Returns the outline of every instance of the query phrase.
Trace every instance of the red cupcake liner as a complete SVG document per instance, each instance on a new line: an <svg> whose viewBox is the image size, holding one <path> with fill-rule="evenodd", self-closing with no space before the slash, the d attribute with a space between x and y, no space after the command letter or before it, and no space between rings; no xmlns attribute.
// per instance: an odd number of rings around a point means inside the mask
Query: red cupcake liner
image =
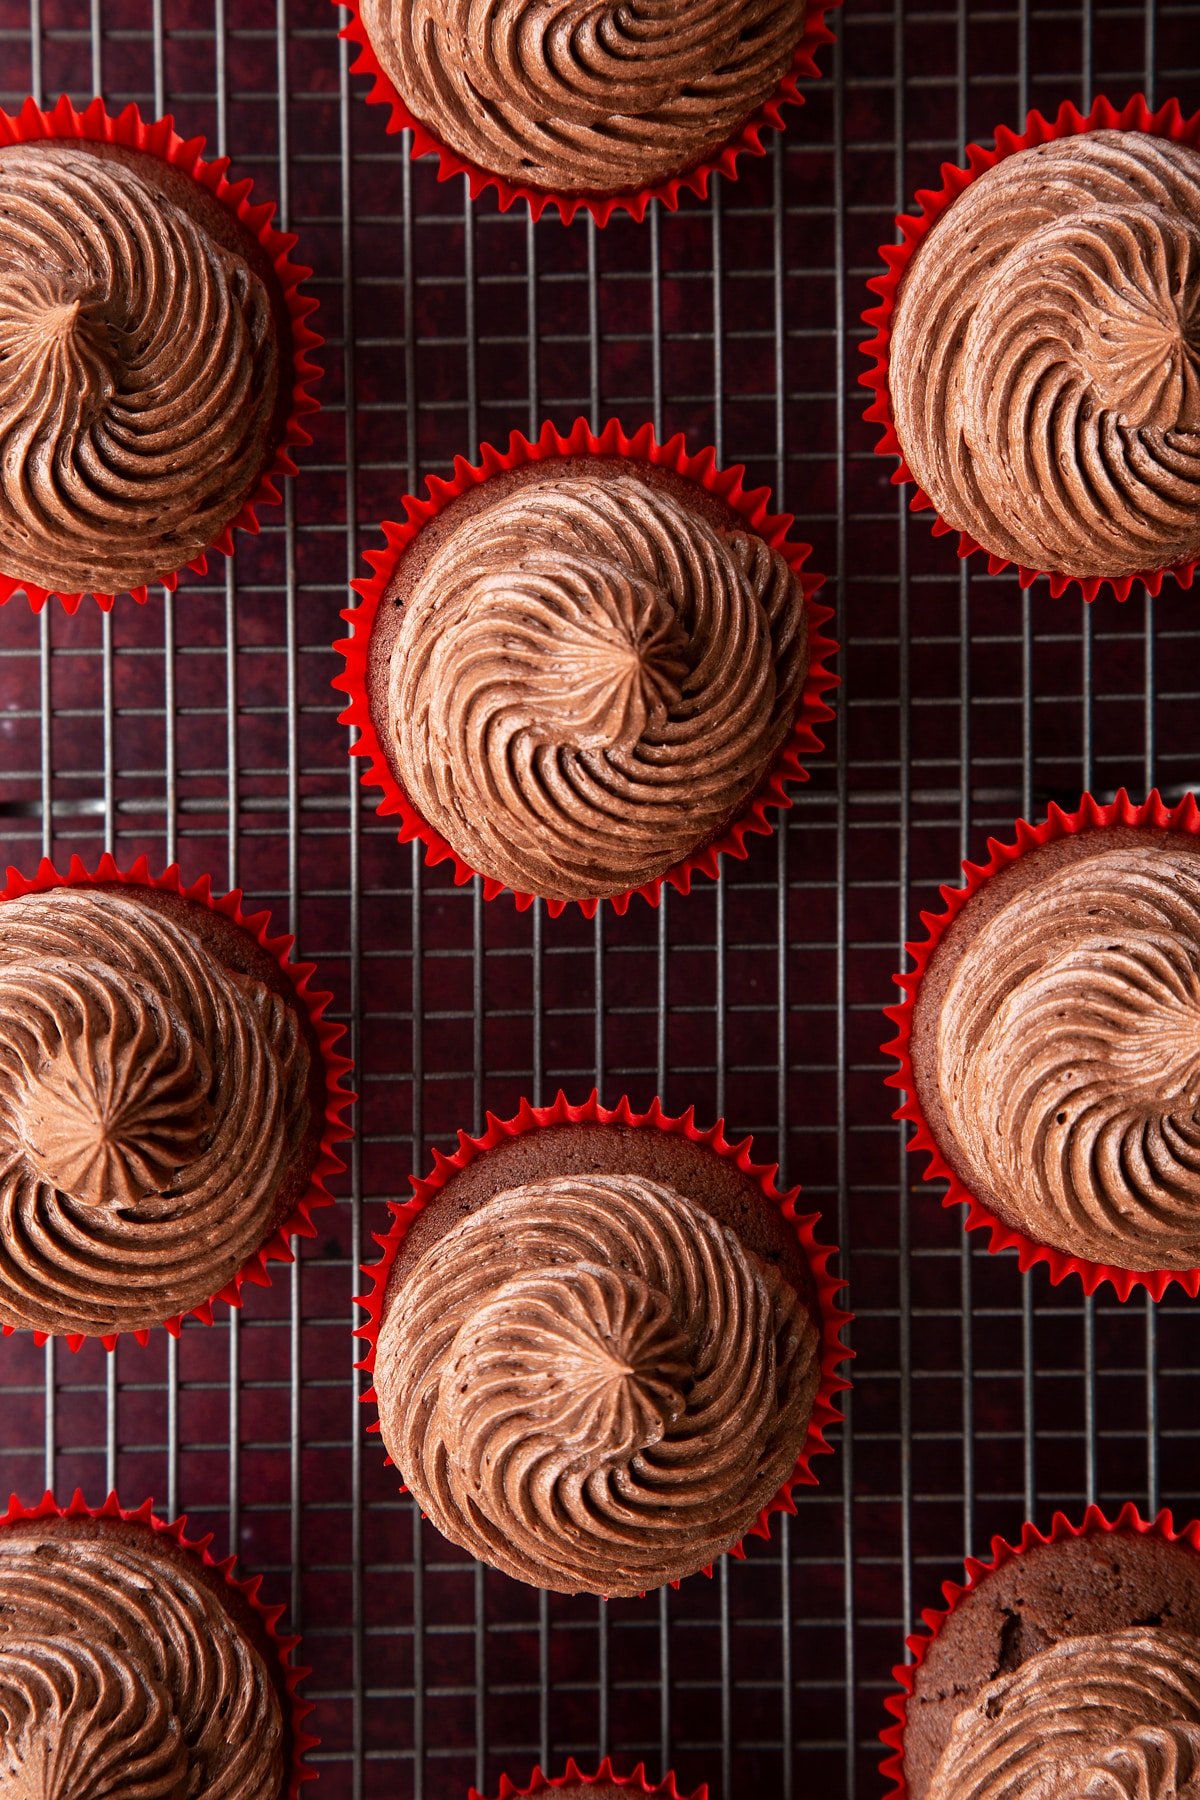
<svg viewBox="0 0 1200 1800"><path fill-rule="evenodd" d="M838 1251L819 1242L815 1234L822 1215L797 1212L798 1185L781 1194L775 1182L778 1166L754 1162L750 1136L731 1143L722 1120L702 1131L695 1123L694 1107L677 1117L667 1114L656 1097L646 1112L636 1113L624 1095L613 1109L603 1107L595 1089L584 1103L572 1105L561 1090L550 1107L536 1107L524 1099L514 1117L502 1121L489 1111L485 1133L477 1138L460 1129L457 1149L450 1157L435 1149L432 1172L424 1178L410 1176L414 1196L406 1202L388 1202L394 1219L386 1235L371 1234L383 1253L379 1262L361 1269L371 1283L370 1291L356 1299L368 1317L354 1332L368 1347L357 1368L373 1373L385 1291L395 1260L412 1224L453 1175L501 1143L543 1128L566 1124L616 1124L681 1136L728 1160L757 1182L763 1195L791 1224L814 1279L821 1330L820 1381L804 1444L791 1474L745 1535L769 1539L772 1513L796 1513L794 1489L819 1482L810 1465L817 1456L833 1452L825 1432L843 1417L833 1398L851 1385L838 1368L855 1355L841 1339L842 1330L854 1317L837 1304L836 1296L848 1285L831 1272L828 1265ZM744 1538L724 1553L744 1559ZM378 1400L373 1384L360 1397L365 1404ZM381 1428L377 1417L367 1429L377 1435Z"/></svg>
<svg viewBox="0 0 1200 1800"><path fill-rule="evenodd" d="M85 887L107 882L144 887L175 894L214 910L248 931L289 980L314 1032L326 1074L324 1127L308 1189L285 1220L225 1286L199 1307L161 1322L172 1337L179 1337L185 1315L211 1326L217 1302L240 1308L243 1286L270 1287L270 1263L295 1261L292 1237L312 1238L317 1232L311 1214L334 1202L326 1182L346 1168L333 1145L353 1134L345 1116L357 1097L342 1081L354 1064L334 1048L346 1029L325 1017L333 995L310 989L317 965L290 961L294 937L270 934L270 913L265 909L251 914L243 911L241 889L215 896L211 877L206 875L186 886L175 863L159 875L151 874L147 857L139 856L126 871L106 852L93 871L76 855L63 875L48 858L42 860L32 878L8 866L0 902L60 887ZM109 1352L123 1335L145 1345L149 1339L149 1328L107 1335L98 1339ZM91 1334L63 1334L72 1352L78 1351ZM34 1342L41 1347L52 1334L34 1330ZM9 1338L22 1328L2 1324L0 1334Z"/></svg>
<svg viewBox="0 0 1200 1800"><path fill-rule="evenodd" d="M551 190L508 182L505 178L462 159L413 115L379 62L360 14L361 0L333 0L351 15L339 33L359 51L350 72L371 77L366 102L390 107L387 131L392 134L408 129L412 134L411 159L435 155L439 163L437 178L440 183L465 174L471 200L494 188L501 213L523 200L535 222L549 209L556 209L563 223L570 224L581 210L587 212L601 228L620 212L642 223L651 202L659 199L668 211L676 211L685 192L704 200L714 174L735 180L740 155L765 156L764 132L786 129L785 109L805 104L799 82L821 76L816 53L836 40L826 21L842 0L809 0L804 28L790 67L770 99L753 113L725 145L689 170L648 187L619 194L560 194Z"/></svg>
<svg viewBox="0 0 1200 1800"><path fill-rule="evenodd" d="M0 1517L0 1531L15 1523L53 1518L66 1520L83 1519L139 1526L165 1537L178 1548L197 1558L207 1570L213 1571L253 1609L277 1653L290 1718L291 1768L286 1791L287 1800L295 1800L303 1784L317 1779L317 1771L306 1765L305 1757L321 1741L304 1729L304 1722L314 1710L314 1703L302 1698L298 1689L312 1671L295 1663L294 1656L301 1642L299 1635L287 1635L279 1629L285 1609L282 1605L268 1605L261 1597L262 1576L242 1577L234 1574L237 1559L234 1554L220 1560L211 1554L212 1533L194 1540L186 1536L186 1514L169 1523L155 1515L151 1498L132 1510L123 1509L114 1490L99 1508L89 1506L78 1488L68 1504L61 1505L50 1490L33 1507L27 1507L13 1494L6 1513Z"/></svg>
<svg viewBox="0 0 1200 1800"><path fill-rule="evenodd" d="M1015 1545L997 1535L991 1542L991 1560L968 1558L965 1563L966 1582L943 1582L944 1607L924 1609L921 1617L925 1630L906 1638L906 1648L912 1660L893 1669L893 1676L903 1691L884 1700L896 1723L882 1730L881 1740L889 1752L882 1765L882 1773L892 1783L885 1800L904 1800L909 1791L904 1773L904 1742L908 1708L915 1686L917 1674L932 1644L959 1603L994 1572L1033 1547L1102 1534L1133 1531L1143 1536L1159 1536L1170 1542L1186 1542L1200 1554L1200 1520L1176 1529L1170 1511L1163 1509L1151 1521L1143 1518L1133 1503L1126 1503L1111 1522L1097 1505L1089 1505L1080 1524L1074 1524L1061 1512L1054 1513L1048 1533L1027 1521Z"/></svg>
<svg viewBox="0 0 1200 1800"><path fill-rule="evenodd" d="M563 1776L553 1778L545 1775L539 1766L535 1766L527 1786L519 1786L507 1775L502 1775L496 1800L520 1800L558 1790L571 1783L581 1783L587 1786L611 1785L654 1800L708 1800L709 1789L705 1782L690 1796L681 1795L671 1771L656 1785L650 1786L644 1765L640 1763L627 1775L620 1774L613 1766L610 1758L606 1757L594 1774L585 1774L574 1758L568 1758ZM472 1786L467 1800L488 1800Z"/></svg>
<svg viewBox="0 0 1200 1800"><path fill-rule="evenodd" d="M229 158L203 161L204 137L180 138L170 115L148 123L134 104L129 104L114 118L98 96L80 112L64 94L49 112L29 97L15 115L0 110L0 147L52 139L114 144L146 152L203 184L258 241L271 258L290 321L293 371L291 408L285 430L274 457L240 510L208 550L185 566L200 575L206 572L209 553L233 554L235 532L259 533L258 510L281 502L279 479L298 473L290 451L313 442L301 419L320 408L310 389L323 372L311 355L324 341L308 324L318 302L301 288L313 271L290 260L298 239L273 227L274 203L252 203L252 180L228 178ZM0 606L20 592L39 613L54 592L0 573ZM174 590L184 569L175 569L129 592L136 603L145 604L150 586ZM85 596L81 593L57 593L67 613L74 614ZM116 595L93 594L102 611L111 611Z"/></svg>
<svg viewBox="0 0 1200 1800"><path fill-rule="evenodd" d="M965 166L942 164L942 187L916 191L917 214L898 215L895 223L903 241L879 248L887 272L871 279L867 286L881 298L861 316L876 333L861 349L875 366L859 376L859 383L875 393L864 417L884 427L875 453L899 459L891 482L917 486L909 507L914 512L934 511L933 534L940 537L954 532L919 485L908 466L896 432L889 391L889 347L898 292L911 259L935 223L980 174L1015 153L1047 142L1101 129L1137 130L1200 147L1200 111L1186 118L1174 98L1152 112L1143 95L1136 95L1119 109L1101 96L1086 114L1064 101L1052 121L1031 110L1020 135L1003 126L997 129L993 146L968 145ZM1017 565L1020 586L1025 588L1044 575L1055 599L1075 585L1089 603L1107 586L1119 602L1126 600L1139 583L1156 597L1169 574L1186 589L1192 585L1197 565L1195 561L1127 576L1084 578ZM1009 568L1009 560L986 549L965 532L958 532L958 554L963 560L977 553L985 556L989 575Z"/></svg>
<svg viewBox="0 0 1200 1800"><path fill-rule="evenodd" d="M939 888L946 910L919 914L928 934L924 941L904 945L913 969L892 979L906 993L903 1002L883 1009L898 1031L882 1048L900 1067L885 1077L886 1084L902 1091L905 1098L892 1117L909 1121L916 1127L906 1149L927 1155L923 1179L948 1183L943 1207L965 1206L964 1230L986 1229L990 1234L989 1253L1015 1249L1021 1272L1044 1263L1055 1286L1071 1275L1077 1276L1088 1296L1107 1281L1122 1301L1141 1288L1157 1302L1174 1283L1193 1298L1200 1294L1200 1270L1146 1272L1129 1270L1068 1254L1043 1244L1012 1228L968 1190L944 1159L918 1100L911 1055L913 1013L922 979L939 942L967 901L997 872L1038 847L1081 832L1113 826L1147 826L1200 836L1200 807L1191 793L1175 806L1169 808L1154 789L1143 803L1134 803L1123 788L1111 804L1102 805L1086 792L1077 811L1068 814L1052 803L1045 820L1035 825L1018 819L1012 844L988 838L986 863L964 862L965 886Z"/></svg>
<svg viewBox="0 0 1200 1800"><path fill-rule="evenodd" d="M804 758L824 748L816 727L834 715L823 697L841 681L828 665L839 647L820 630L834 612L813 599L825 578L804 568L812 547L789 537L794 517L770 513L770 490L744 488L742 465L720 469L712 447L689 453L682 433L660 444L648 423L629 437L616 419L609 422L598 436L581 417L565 437L548 421L533 441L514 431L505 451L483 443L477 465L458 456L450 481L432 475L426 480L428 498L404 497L405 523L384 522L385 549L365 553L374 574L350 584L361 597L359 606L342 611L351 633L333 645L346 664L332 685L350 698L338 721L355 727L358 734L349 754L367 759L361 785L381 789L378 816L400 815L399 843L422 840L429 867L450 860L456 885L466 884L477 873L416 810L390 768L373 721L367 697L367 667L370 639L378 610L403 555L424 527L455 498L501 473L556 456L626 457L681 475L722 500L788 562L802 585L809 630L809 665L793 729L747 807L715 841L642 886L605 898L623 915L635 893L657 906L664 882L686 895L696 874L717 880L722 855L745 860L750 835L770 835L775 827L767 814L792 807L788 784L809 779ZM536 897L484 875L482 889L487 900L512 891L518 911L530 907ZM595 897L579 901L545 900L552 918L574 904L591 918L601 902Z"/></svg>

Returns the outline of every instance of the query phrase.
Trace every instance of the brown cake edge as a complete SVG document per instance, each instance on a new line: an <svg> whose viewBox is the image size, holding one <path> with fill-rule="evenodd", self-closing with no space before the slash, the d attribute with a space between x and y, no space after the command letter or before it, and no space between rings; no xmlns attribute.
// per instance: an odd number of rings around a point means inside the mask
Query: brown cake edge
<svg viewBox="0 0 1200 1800"><path fill-rule="evenodd" d="M398 1252L385 1295L384 1309L421 1253L463 1218L506 1189L523 1183L580 1174L634 1174L657 1180L679 1192L733 1232L745 1249L777 1268L819 1324L820 1314L815 1278L790 1221L765 1196L756 1180L707 1145L658 1128L596 1123L569 1123L530 1130L479 1154L466 1168L455 1173L413 1222Z"/></svg>
<svg viewBox="0 0 1200 1800"><path fill-rule="evenodd" d="M1113 1632L1135 1625L1169 1625L1200 1637L1200 1553L1185 1542L1129 1531L1099 1532L1034 1546L990 1573L950 1612L916 1672L913 1694L908 1702L903 1754L904 1774L911 1800L923 1800L956 1718L990 1681L1021 1666L1030 1657L1065 1638Z"/></svg>

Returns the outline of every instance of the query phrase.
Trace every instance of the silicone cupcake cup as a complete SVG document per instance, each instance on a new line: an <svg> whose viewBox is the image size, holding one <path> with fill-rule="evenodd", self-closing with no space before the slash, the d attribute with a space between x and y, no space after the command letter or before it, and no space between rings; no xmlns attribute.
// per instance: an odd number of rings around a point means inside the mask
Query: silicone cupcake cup
<svg viewBox="0 0 1200 1800"><path fill-rule="evenodd" d="M582 1784L589 1787L603 1785L614 1786L652 1800L708 1800L708 1785L703 1783L691 1796L684 1796L677 1787L674 1774L669 1772L661 1782L651 1787L642 1762L627 1775L619 1774L607 1756L593 1775L585 1773L574 1758L568 1758L563 1776L552 1778L544 1774L540 1767L535 1767L527 1785L519 1786L508 1774L502 1775L495 1800L519 1800L556 1791L570 1784ZM467 1800L491 1800L472 1787Z"/></svg>
<svg viewBox="0 0 1200 1800"><path fill-rule="evenodd" d="M235 1576L236 1555L219 1560L211 1554L212 1533L196 1540L186 1537L186 1515L169 1523L156 1516L150 1498L133 1510L123 1509L114 1490L99 1509L88 1505L77 1488L68 1505L61 1506L49 1490L35 1506L25 1507L15 1495L10 1499L7 1511L0 1519L0 1531L16 1523L52 1519L103 1521L145 1527L200 1561L206 1570L213 1571L254 1610L277 1655L289 1720L291 1764L286 1794L288 1800L295 1800L303 1784L315 1780L317 1771L306 1765L306 1756L320 1741L304 1729L304 1723L314 1710L313 1703L302 1698L298 1689L311 1671L294 1663L300 1639L279 1630L285 1607L266 1604L261 1597L262 1578Z"/></svg>
<svg viewBox="0 0 1200 1800"><path fill-rule="evenodd" d="M992 876L1037 847L1077 833L1114 826L1150 827L1200 835L1200 808L1192 794L1169 808L1155 790L1139 805L1122 789L1110 805L1102 805L1085 793L1077 810L1069 814L1052 804L1044 821L1034 824L1018 819L1013 843L989 839L986 863L963 863L964 887L941 887L942 913L922 912L920 918L928 933L924 940L904 946L913 966L908 972L892 978L905 994L903 1002L884 1009L897 1034L882 1047L900 1066L884 1079L905 1096L892 1117L909 1121L915 1129L906 1149L927 1156L923 1179L948 1183L942 1202L945 1207L965 1206L964 1229L988 1231L990 1254L1014 1249L1021 1271L1043 1264L1054 1286L1074 1275L1089 1295L1108 1282L1122 1301L1142 1289L1158 1302L1173 1283L1195 1298L1200 1292L1200 1270L1148 1272L1134 1271L1072 1255L1038 1242L1004 1222L961 1182L945 1161L919 1103L912 1065L912 1019L921 983L936 948L964 905Z"/></svg>
<svg viewBox="0 0 1200 1800"><path fill-rule="evenodd" d="M834 715L824 696L840 682L829 666L838 646L821 631L834 612L813 598L825 578L805 568L812 547L791 538L792 516L771 514L769 489L745 489L741 465L720 470L712 447L689 453L681 433L660 444L649 424L629 436L614 419L597 435L581 417L565 437L548 421L533 441L514 431L505 450L482 444L478 464L458 457L451 480L429 476L426 498L404 497L405 523L384 522L385 549L365 553L373 575L351 583L361 602L341 613L351 632L333 646L345 663L332 685L350 699L339 719L358 732L349 754L366 759L361 784L383 792L376 813L399 818L398 842L423 841L429 866L451 862L456 885L466 884L477 873L415 809L389 766L371 716L367 693L367 662L372 629L385 594L403 556L425 526L455 498L499 474L556 456L625 457L679 474L720 499L787 560L802 586L809 629L809 666L792 731L747 807L714 841L640 887L606 898L623 915L635 893L657 906L664 882L686 895L695 876L717 879L722 855L744 860L750 836L772 834L771 813L792 806L789 784L808 780L807 759L824 748L817 727ZM483 876L485 899L512 891L518 910L526 910L536 897ZM591 918L601 901L590 898L580 901L546 900L550 916L557 917L571 904Z"/></svg>
<svg viewBox="0 0 1200 1800"><path fill-rule="evenodd" d="M1111 1522L1097 1505L1089 1506L1080 1524L1074 1524L1061 1512L1054 1513L1048 1533L1027 1522L1014 1545L997 1535L992 1541L990 1559L967 1558L965 1565L966 1581L942 1583L943 1607L924 1609L921 1615L924 1630L906 1638L906 1648L912 1660L892 1670L902 1692L888 1697L884 1705L896 1722L884 1729L880 1736L888 1752L881 1771L891 1784L885 1800L907 1800L908 1788L904 1773L904 1743L909 1702L913 1694L917 1673L946 1622L965 1596L974 1592L991 1574L1035 1546L1121 1531L1160 1537L1170 1542L1185 1542L1200 1553L1200 1521L1175 1529L1171 1513L1165 1509L1148 1522L1132 1503L1126 1503Z"/></svg>
<svg viewBox="0 0 1200 1800"><path fill-rule="evenodd" d="M567 193L510 183L505 178L462 159L415 118L379 62L361 17L361 0L333 0L351 15L339 33L358 50L350 72L371 78L366 102L389 107L388 133L411 132L411 158L437 157L439 183L465 175L472 201L491 188L503 213L523 201L536 222L547 210L556 210L565 225L584 211L602 228L618 213L642 222L651 202L659 199L667 210L676 210L684 193L706 198L713 175L736 179L739 157L765 155L764 133L786 129L785 109L805 104L799 83L819 77L818 52L835 41L826 19L842 0L809 0L804 30L795 50L791 66L768 101L753 113L725 145L689 170L642 189L612 195Z"/></svg>
<svg viewBox="0 0 1200 1800"><path fill-rule="evenodd" d="M114 117L98 97L80 111L63 95L51 110L42 110L30 97L15 115L0 111L0 147L46 140L81 141L118 145L145 152L198 181L240 221L271 259L289 318L292 343L291 405L285 429L274 456L239 511L206 552L185 566L204 575L211 552L233 555L235 532L259 533L259 510L281 502L280 479L297 473L292 451L313 441L302 420L319 409L310 389L322 372L311 356L323 341L308 323L318 304L301 286L313 271L290 260L297 239L273 227L274 204L252 202L252 181L229 179L227 158L203 161L204 137L180 138L170 115L148 123L132 103ZM46 589L0 573L0 605L21 592L38 613L55 592L68 613L75 613L85 595ZM146 603L150 586L174 590L184 569L166 570L148 583L128 591L137 603ZM92 595L101 610L110 611L116 597L110 593Z"/></svg>
<svg viewBox="0 0 1200 1800"><path fill-rule="evenodd" d="M861 348L874 366L858 378L874 394L864 417L883 428L875 453L898 460L892 482L917 486L909 507L914 512L934 512L932 531L938 537L953 534L954 528L941 516L908 467L895 428L889 389L889 353L897 295L910 262L933 226L980 174L1017 152L1051 141L1102 129L1136 130L1200 147L1200 111L1186 118L1175 99L1151 112L1144 97L1138 94L1119 109L1103 97L1096 100L1086 115L1065 101L1052 120L1031 110L1020 135L999 126L993 146L967 145L965 166L942 164L942 187L916 191L917 212L895 219L902 242L879 248L887 270L867 283L880 300L862 315L875 334ZM1089 603L1107 586L1123 602L1140 583L1156 596L1168 574L1190 589L1197 565L1194 561L1133 575L1085 578L1017 565L1020 587L1025 588L1045 576L1056 599L1074 585ZM964 559L976 554L985 557L989 575L1010 567L1008 559L988 551L965 532L958 532L958 555Z"/></svg>
<svg viewBox="0 0 1200 1800"><path fill-rule="evenodd" d="M836 1303L846 1283L828 1268L836 1250L819 1242L815 1234L821 1215L798 1211L799 1186L781 1193L774 1182L778 1167L754 1162L750 1137L731 1143L722 1119L704 1131L696 1126L693 1108L677 1118L666 1113L656 1097L644 1113L635 1112L625 1096L611 1110L602 1106L595 1090L582 1105L572 1105L561 1091L551 1107L536 1107L524 1100L515 1116L503 1121L488 1112L486 1131L478 1138L460 1130L457 1150L448 1156L435 1149L432 1172L423 1178L410 1177L414 1195L406 1202L389 1202L393 1223L385 1235L372 1234L382 1253L379 1262L363 1269L371 1288L357 1299L367 1318L355 1331L368 1347L357 1367L373 1373L384 1298L394 1262L413 1222L456 1173L502 1142L551 1126L567 1124L613 1124L671 1134L705 1146L756 1181L765 1199L789 1220L813 1276L821 1328L820 1381L805 1442L790 1475L745 1535L769 1539L771 1514L796 1512L794 1489L818 1484L811 1465L816 1458L833 1450L825 1433L843 1417L833 1398L851 1385L838 1369L855 1354L842 1342L842 1329L853 1317ZM725 1553L744 1558L744 1539ZM377 1399L373 1385L360 1398L373 1406ZM380 1426L377 1416L368 1429L378 1435Z"/></svg>
<svg viewBox="0 0 1200 1800"><path fill-rule="evenodd" d="M170 892L215 911L247 930L287 977L314 1033L325 1069L326 1085L323 1131L308 1188L284 1222L221 1290L190 1312L161 1322L172 1337L179 1337L185 1315L210 1325L218 1301L239 1308L244 1286L270 1287L270 1263L295 1261L292 1238L316 1236L312 1213L334 1202L326 1182L346 1167L333 1146L353 1134L345 1118L356 1097L343 1080L354 1065L335 1048L345 1029L325 1016L333 995L310 988L317 966L290 961L294 938L270 933L269 911L245 912L241 889L215 896L210 875L185 886L176 864L159 875L152 874L144 855L124 870L106 853L93 871L74 856L64 874L45 858L31 879L9 866L0 902L60 887L89 887L103 882ZM148 1329L102 1336L99 1340L110 1352L123 1335L146 1345L150 1334ZM71 1351L78 1351L90 1334L64 1334ZM41 1346L51 1334L35 1330L34 1341ZM20 1328L3 1324L2 1336L13 1336Z"/></svg>

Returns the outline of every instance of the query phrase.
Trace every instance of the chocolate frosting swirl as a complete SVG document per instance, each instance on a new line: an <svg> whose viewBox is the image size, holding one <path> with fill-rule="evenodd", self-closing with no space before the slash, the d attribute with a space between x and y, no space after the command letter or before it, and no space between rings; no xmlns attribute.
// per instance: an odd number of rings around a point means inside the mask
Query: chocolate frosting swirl
<svg viewBox="0 0 1200 1800"><path fill-rule="evenodd" d="M150 1327L203 1302L223 1286L274 1230L281 1183L308 1128L310 1053L296 1009L260 981L231 971L175 913L152 909L128 891L63 888L6 902L0 912L0 1321L47 1330L101 1333Z"/></svg>
<svg viewBox="0 0 1200 1800"><path fill-rule="evenodd" d="M414 116L424 122L436 138L467 160L512 182L564 193L611 193L643 187L692 167L725 143L772 94L790 67L805 26L805 0L637 0L372 0L362 0L362 18L380 63Z"/></svg>
<svg viewBox="0 0 1200 1800"><path fill-rule="evenodd" d="M650 881L717 834L752 796L792 726L807 664L807 634L801 589L786 560L752 532L718 529L668 489L622 474L547 476L516 487L458 524L432 554L408 594L391 656L385 736L399 777L415 807L476 869L516 889L562 900L611 895Z"/></svg>
<svg viewBox="0 0 1200 1800"><path fill-rule="evenodd" d="M1134 574L1200 556L1200 151L1138 131L1096 131L1015 154L981 174L951 205L913 257L899 293L890 348L890 392L897 433L908 466L946 521L994 553L1032 568L1086 578Z"/></svg>
<svg viewBox="0 0 1200 1800"><path fill-rule="evenodd" d="M60 1525L0 1532L0 1790L11 1800L231 1800L280 1800L285 1773L284 1724L278 1689L260 1654L209 1586L187 1568L185 1558L158 1551L149 1529L128 1528L85 1535Z"/></svg>
<svg viewBox="0 0 1200 1800"><path fill-rule="evenodd" d="M1137 1626L1105 1635L1068 1638L1028 1659L1015 1672L990 1683L958 1717L932 1778L926 1800L1136 1800L1196 1800L1200 1795L1200 1642L1185 1632Z"/></svg>
<svg viewBox="0 0 1200 1800"><path fill-rule="evenodd" d="M1157 839L1082 855L1020 888L970 933L946 989L937 1019L937 1078L940 1101L970 1185L1012 1223L1038 1241L1094 1260L1132 1269L1188 1269L1200 1264L1200 860Z"/></svg>
<svg viewBox="0 0 1200 1800"><path fill-rule="evenodd" d="M244 257L225 247L155 179L153 159L142 158L147 171L70 146L19 145L0 152L0 569L50 590L119 592L176 570L209 548L238 513L261 472L280 389L279 354L268 291Z"/></svg>
<svg viewBox="0 0 1200 1800"><path fill-rule="evenodd" d="M702 1569L737 1540L790 1474L803 1445L819 1379L819 1330L806 1306L780 1275L699 1207L668 1187L636 1175L555 1178L527 1183L496 1194L417 1255L386 1298L374 1375L384 1442L418 1501L445 1536L515 1578L564 1593L633 1595Z"/></svg>

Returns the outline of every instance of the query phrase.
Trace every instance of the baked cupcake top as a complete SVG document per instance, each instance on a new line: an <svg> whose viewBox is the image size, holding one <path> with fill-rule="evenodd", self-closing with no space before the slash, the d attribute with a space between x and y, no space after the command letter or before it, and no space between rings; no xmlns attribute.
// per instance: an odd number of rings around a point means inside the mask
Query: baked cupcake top
<svg viewBox="0 0 1200 1800"><path fill-rule="evenodd" d="M196 181L143 152L75 142L39 142L0 149L0 570L52 591L116 593L173 572L211 547L248 498L279 439L290 387L281 350L282 305L267 255L227 209Z"/></svg>
<svg viewBox="0 0 1200 1800"><path fill-rule="evenodd" d="M361 0L361 18L381 65L412 114L443 144L471 163L512 183L558 192L607 194L644 188L691 168L723 145L771 97L790 67L805 26L806 0L649 0L635 9L612 0L405 0Z"/></svg>
<svg viewBox="0 0 1200 1800"><path fill-rule="evenodd" d="M751 799L792 727L808 664L807 629L802 587L786 560L727 507L691 482L627 459L556 458L499 475L454 501L424 528L405 554L374 625L370 649L371 710L383 751L414 807L473 868L511 888L563 900L608 896L641 886L714 839Z"/></svg>
<svg viewBox="0 0 1200 1800"><path fill-rule="evenodd" d="M307 1186L318 1148L324 1073L306 1021L282 971L244 928L197 903L133 887L56 888L0 905L0 1321L18 1327L98 1335L147 1328L201 1304L220 1290L277 1228Z"/></svg>
<svg viewBox="0 0 1200 1800"><path fill-rule="evenodd" d="M542 1792L556 1800L641 1800L643 1793L641 1785L628 1783L576 1781L547 1783Z"/></svg>
<svg viewBox="0 0 1200 1800"><path fill-rule="evenodd" d="M179 1549L149 1527L113 1522L50 1518L0 1529L0 1789L33 1800L104 1800L115 1794L160 1797L195 1795L210 1800L280 1800L286 1781L288 1733L278 1679L270 1670L271 1642L250 1607L196 1556Z"/></svg>
<svg viewBox="0 0 1200 1800"><path fill-rule="evenodd" d="M958 1720L928 1791L931 1800L1012 1800L1035 1790L1047 1800L1076 1800L1079 1795L1102 1795L1113 1800L1173 1800L1200 1792L1200 1640L1183 1633L1135 1627L1089 1637L1072 1637L1030 1659L1018 1672L993 1684Z"/></svg>
<svg viewBox="0 0 1200 1800"><path fill-rule="evenodd" d="M808 1269L785 1219L768 1206L753 1181L703 1147L655 1132L583 1125L543 1129L486 1153L450 1181L409 1231L385 1294L373 1373L383 1440L411 1492L445 1536L517 1579L559 1592L630 1596L698 1571L733 1546L789 1477L804 1443L820 1377L820 1332Z"/></svg>
<svg viewBox="0 0 1200 1800"><path fill-rule="evenodd" d="M1037 1800L1192 1800L1200 1781L1200 1556L1186 1544L1124 1531L1034 1546L984 1578L952 1611L917 1670L904 1738L904 1773L911 1800Z"/></svg>
<svg viewBox="0 0 1200 1800"><path fill-rule="evenodd" d="M1065 1253L1124 1269L1183 1271L1200 1265L1200 844L1184 833L1117 827L1087 832L1033 850L991 877L964 906L935 950L917 993L913 1019L913 1065L918 1097L942 1155L968 1189L1017 1231Z"/></svg>
<svg viewBox="0 0 1200 1800"><path fill-rule="evenodd" d="M1137 574L1192 560L1200 554L1200 150L1135 130L1098 130L1015 153L980 174L949 207L914 253L899 291L889 351L889 386L897 437L911 472L946 521L990 551L1029 568L1085 578Z"/></svg>
<svg viewBox="0 0 1200 1800"><path fill-rule="evenodd" d="M546 1784L544 1790L538 1790L552 1796L554 1800L632 1800L641 1795L642 1791L640 1787L627 1784L623 1786L610 1782L565 1781Z"/></svg>

